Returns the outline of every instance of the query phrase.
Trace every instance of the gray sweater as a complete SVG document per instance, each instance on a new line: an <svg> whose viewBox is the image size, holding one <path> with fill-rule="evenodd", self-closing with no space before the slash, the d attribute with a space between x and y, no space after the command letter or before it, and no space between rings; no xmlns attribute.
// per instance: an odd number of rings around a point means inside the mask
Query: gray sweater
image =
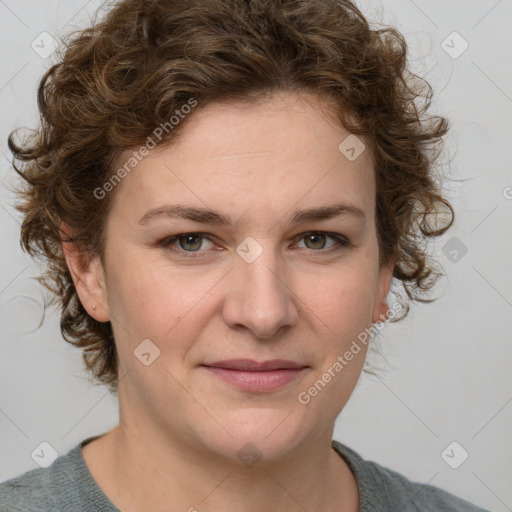
<svg viewBox="0 0 512 512"><path fill-rule="evenodd" d="M34 469L0 484L0 512L94 512L98 511L115 512L119 510L109 500L94 480L87 467L81 453L81 447L99 436L95 436L86 439L74 447L65 455L60 456L47 468ZM334 440L331 445L347 462L355 475L360 493L359 512L489 512L434 486L411 481L400 474L371 461L365 460L353 450Z"/></svg>

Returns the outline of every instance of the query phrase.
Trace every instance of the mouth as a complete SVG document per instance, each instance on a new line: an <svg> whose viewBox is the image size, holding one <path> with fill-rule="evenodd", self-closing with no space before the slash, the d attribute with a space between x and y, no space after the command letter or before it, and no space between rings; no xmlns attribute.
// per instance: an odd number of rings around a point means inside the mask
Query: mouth
<svg viewBox="0 0 512 512"><path fill-rule="evenodd" d="M275 390L291 382L297 378L306 370L307 366L292 361L284 360L271 360L259 362L248 359L231 360L219 361L202 365L205 368L214 376L244 391L251 392L266 392Z"/></svg>

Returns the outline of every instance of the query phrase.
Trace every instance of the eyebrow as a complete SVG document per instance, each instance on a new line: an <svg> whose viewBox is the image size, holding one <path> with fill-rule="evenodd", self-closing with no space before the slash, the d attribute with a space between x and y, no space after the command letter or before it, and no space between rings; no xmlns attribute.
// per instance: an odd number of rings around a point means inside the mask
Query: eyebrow
<svg viewBox="0 0 512 512"><path fill-rule="evenodd" d="M217 211L206 208L167 204L156 208L151 209L144 213L137 223L143 225L147 224L150 220L157 218L176 218L194 221L200 223L230 227L234 224L230 218ZM309 222L331 219L342 215L346 215L365 222L366 216L365 211L355 205L343 204L335 204L331 205L311 208L302 210L295 210L291 222L292 225Z"/></svg>

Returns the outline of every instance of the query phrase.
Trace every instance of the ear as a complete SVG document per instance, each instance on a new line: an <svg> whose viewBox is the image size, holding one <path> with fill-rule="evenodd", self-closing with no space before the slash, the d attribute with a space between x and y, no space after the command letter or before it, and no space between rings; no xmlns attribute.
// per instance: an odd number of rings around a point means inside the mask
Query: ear
<svg viewBox="0 0 512 512"><path fill-rule="evenodd" d="M99 322L105 322L111 320L107 308L107 300L104 270L99 256L88 253L77 243L71 242L62 242L61 246L67 265L72 276L75 287L82 304L89 314ZM63 222L60 226L61 231L67 239L72 232L68 224ZM96 305L96 309L92 308Z"/></svg>
<svg viewBox="0 0 512 512"><path fill-rule="evenodd" d="M393 275L393 271L395 266L396 258L394 258L379 267L378 282L376 300L372 320L373 323L386 321L388 316L389 308L387 301L387 297L389 293L391 281Z"/></svg>

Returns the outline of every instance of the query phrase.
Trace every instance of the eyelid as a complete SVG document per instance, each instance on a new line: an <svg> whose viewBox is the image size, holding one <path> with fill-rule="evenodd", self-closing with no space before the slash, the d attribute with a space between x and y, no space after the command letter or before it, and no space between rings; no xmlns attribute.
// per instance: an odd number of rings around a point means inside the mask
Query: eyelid
<svg viewBox="0 0 512 512"><path fill-rule="evenodd" d="M335 243L333 247L328 249L312 249L304 248L311 254L318 253L319 255L332 253L352 246L352 244L348 238L341 234L337 233L319 230L308 230L310 231L303 232L294 237L294 243L296 243L309 235L316 234L324 235L329 238L333 239ZM187 251L181 248L173 249L170 247L181 238L190 235L206 239L215 245L215 241L211 238L215 236L205 232L184 232L163 239L159 244L165 250L178 253L187 257L201 257L199 256L195 256L196 253L200 254L206 252L201 250L195 251Z"/></svg>
<svg viewBox="0 0 512 512"><path fill-rule="evenodd" d="M158 245L169 251L188 254L201 253L206 251L186 251L180 248L176 249L172 249L171 246L181 238L190 235L202 238L202 240L207 239L210 243L215 244L211 237L214 236L210 234L203 232L184 232L176 235L170 236L165 238L158 243Z"/></svg>
<svg viewBox="0 0 512 512"><path fill-rule="evenodd" d="M348 238L341 234L332 232L315 230L311 230L300 234L294 239L299 241L310 235L317 234L321 234L334 240L336 243L334 247L338 246L347 247L350 245L352 245ZM322 253L329 252L329 249L318 249L320 250L309 249L310 251L315 252ZM331 253L332 251L335 249L331 249Z"/></svg>

